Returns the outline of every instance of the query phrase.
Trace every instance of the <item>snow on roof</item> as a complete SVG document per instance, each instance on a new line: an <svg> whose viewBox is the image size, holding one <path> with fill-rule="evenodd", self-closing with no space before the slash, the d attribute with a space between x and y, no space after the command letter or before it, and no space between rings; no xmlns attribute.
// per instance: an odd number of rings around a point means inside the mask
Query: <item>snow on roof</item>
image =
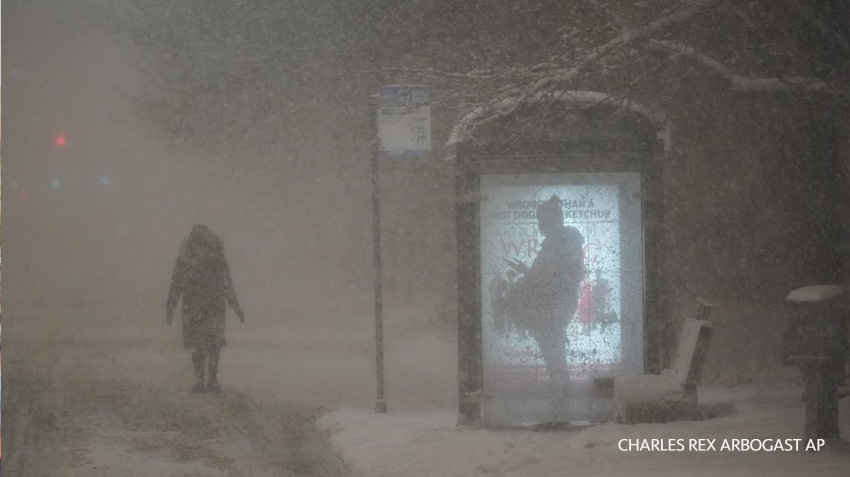
<svg viewBox="0 0 850 477"><path fill-rule="evenodd" d="M452 129L446 146L451 146L461 142L469 137L473 130L479 125L495 118L506 117L512 113L519 102L533 103L544 100L553 100L582 105L611 104L644 116L654 125L657 133L657 138L663 141L665 153L669 152L672 133L667 114L662 110L655 108L651 108L631 100L603 92L576 90L551 93L539 92L529 97L521 96L512 96L495 100L489 103L473 109L459 120Z"/></svg>
<svg viewBox="0 0 850 477"><path fill-rule="evenodd" d="M844 288L838 285L816 285L814 286L809 286L796 289L789 293L787 297L787 301L798 302L814 302L826 300L842 294L844 292Z"/></svg>

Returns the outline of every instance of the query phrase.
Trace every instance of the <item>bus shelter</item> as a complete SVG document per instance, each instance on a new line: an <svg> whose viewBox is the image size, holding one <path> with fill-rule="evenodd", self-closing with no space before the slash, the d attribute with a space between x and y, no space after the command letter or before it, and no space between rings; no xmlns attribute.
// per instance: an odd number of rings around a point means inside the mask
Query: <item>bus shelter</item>
<svg viewBox="0 0 850 477"><path fill-rule="evenodd" d="M633 103L592 92L563 92L512 105L508 113L475 123L488 112L475 110L457 123L449 143L450 158L455 164L457 238L459 423L495 426L521 426L548 423L603 421L610 417L611 405L609 391L613 376L659 372L663 358L663 335L669 321L664 307L662 266L662 160L669 147L669 131L663 118ZM511 289L524 279L523 271L547 260L538 212L544 201L562 213L564 227L581 238L582 272L575 288L576 303L556 313L555 334L565 333L564 339L544 340L544 333L528 323L528 313L506 305Z"/></svg>

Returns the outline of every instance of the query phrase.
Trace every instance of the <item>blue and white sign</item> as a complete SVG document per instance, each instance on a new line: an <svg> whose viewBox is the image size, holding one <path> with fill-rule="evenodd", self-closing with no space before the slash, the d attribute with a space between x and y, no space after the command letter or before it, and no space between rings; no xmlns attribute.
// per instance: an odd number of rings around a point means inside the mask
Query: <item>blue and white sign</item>
<svg viewBox="0 0 850 477"><path fill-rule="evenodd" d="M421 85L391 85L382 87L379 93L379 101L377 115L377 132L380 143L380 156L385 157L410 156L416 157L427 156L431 154L431 120L430 107L428 103L429 97L427 89Z"/></svg>

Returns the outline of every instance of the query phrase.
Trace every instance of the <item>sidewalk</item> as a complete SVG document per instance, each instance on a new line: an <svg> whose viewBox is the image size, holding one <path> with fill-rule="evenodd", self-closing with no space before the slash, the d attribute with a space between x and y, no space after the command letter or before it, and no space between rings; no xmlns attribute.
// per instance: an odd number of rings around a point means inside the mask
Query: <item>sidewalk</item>
<svg viewBox="0 0 850 477"><path fill-rule="evenodd" d="M456 412L407 413L379 415L370 410L347 408L329 413L318 420L319 427L331 433L331 443L348 468L358 477L501 476L674 476L846 476L850 470L850 453L844 448L825 447L818 452L773 450L767 451L721 450L722 443L733 444L732 439L761 439L761 443L772 444L777 439L802 438L804 412L799 400L801 389L785 384L700 389L701 403L732 415L701 421L660 424L621 425L610 423L582 429L561 431L501 430L473 430L456 428ZM619 448L645 439L661 439L666 450L623 451ZM691 439L702 439L705 446L713 439L715 450L687 450ZM850 412L850 403L844 400L842 412ZM677 444L684 445L685 451L679 451ZM848 429L841 429L846 439Z"/></svg>

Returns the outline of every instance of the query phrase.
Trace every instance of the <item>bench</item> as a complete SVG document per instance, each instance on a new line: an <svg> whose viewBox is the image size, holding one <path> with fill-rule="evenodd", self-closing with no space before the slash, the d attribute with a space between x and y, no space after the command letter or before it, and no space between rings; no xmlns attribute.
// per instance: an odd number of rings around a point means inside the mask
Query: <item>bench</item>
<svg viewBox="0 0 850 477"><path fill-rule="evenodd" d="M615 418L618 423L630 424L646 422L665 422L677 420L694 420L700 418L697 396L697 390L712 333L712 325L707 319L687 318L683 324L672 368L665 370L660 375L620 376L614 379L614 396ZM707 318L708 311L701 309L698 318Z"/></svg>

